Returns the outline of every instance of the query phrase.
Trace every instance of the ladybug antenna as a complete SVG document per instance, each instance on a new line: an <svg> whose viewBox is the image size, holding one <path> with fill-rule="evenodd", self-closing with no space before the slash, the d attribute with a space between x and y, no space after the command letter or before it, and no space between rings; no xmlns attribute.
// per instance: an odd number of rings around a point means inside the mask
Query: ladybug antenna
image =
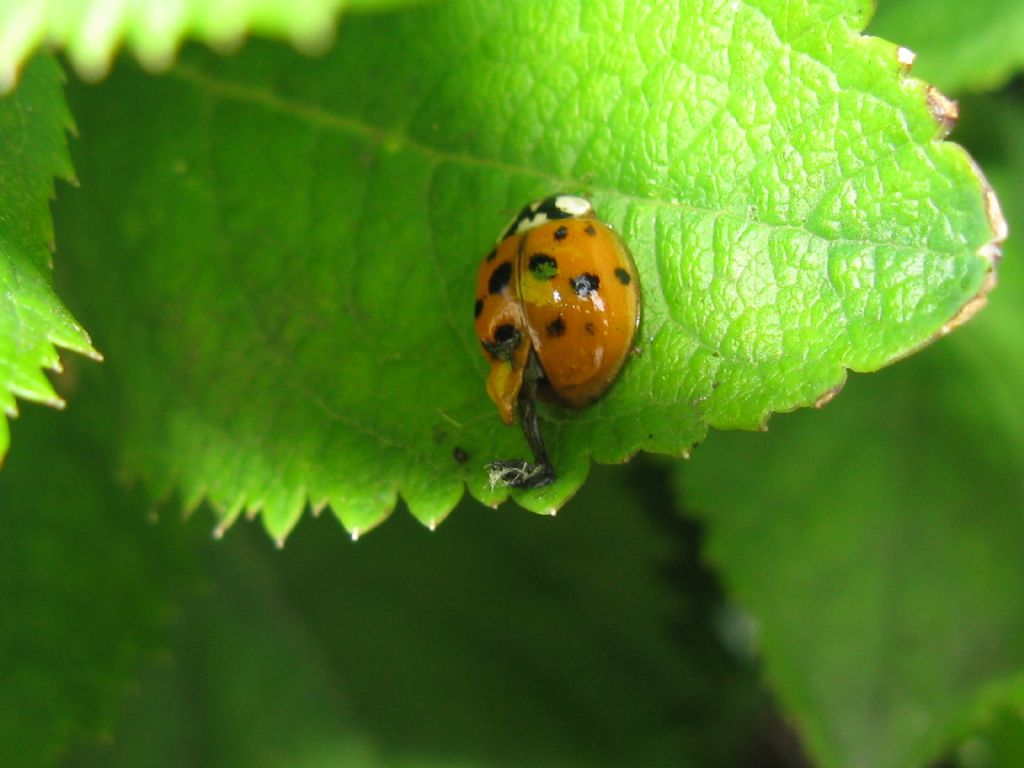
<svg viewBox="0 0 1024 768"><path fill-rule="evenodd" d="M518 489L530 489L543 487L552 483L556 478L555 470L549 459L540 428L539 420L536 409L536 394L538 382L544 378L544 373L534 352L531 349L524 373L524 380L517 399L517 407L519 419L526 440L534 455L535 463L531 463L521 459L501 460L492 462L488 466L490 482L492 488L499 484Z"/></svg>

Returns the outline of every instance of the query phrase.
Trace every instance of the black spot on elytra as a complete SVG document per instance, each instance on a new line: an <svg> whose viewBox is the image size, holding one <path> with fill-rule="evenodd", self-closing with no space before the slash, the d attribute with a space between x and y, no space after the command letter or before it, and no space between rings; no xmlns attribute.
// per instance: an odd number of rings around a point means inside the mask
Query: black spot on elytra
<svg viewBox="0 0 1024 768"><path fill-rule="evenodd" d="M518 329L513 324L502 324L495 329L493 341L481 340L482 347L496 360L511 361L512 352L521 344L522 337Z"/></svg>
<svg viewBox="0 0 1024 768"><path fill-rule="evenodd" d="M598 276L591 273L584 273L579 276L571 278L570 283L573 290L576 295L581 298L588 298L592 293L596 293L599 287L600 281Z"/></svg>
<svg viewBox="0 0 1024 768"><path fill-rule="evenodd" d="M593 323L587 322L584 327L585 331L588 335L594 335L595 329Z"/></svg>
<svg viewBox="0 0 1024 768"><path fill-rule="evenodd" d="M492 273L489 279L488 288L490 294L497 294L501 293L511 280L512 274L512 263L507 261L499 265Z"/></svg>
<svg viewBox="0 0 1024 768"><path fill-rule="evenodd" d="M467 462L469 458L468 452L456 445L453 450L453 456L454 460L460 464L463 464Z"/></svg>
<svg viewBox="0 0 1024 768"><path fill-rule="evenodd" d="M514 340L518 340L519 333L515 326L511 324L504 324L497 327L495 330L494 338L497 343L505 343Z"/></svg>
<svg viewBox="0 0 1024 768"><path fill-rule="evenodd" d="M585 233L590 236L596 236L596 229L592 224L588 224L584 229Z"/></svg>
<svg viewBox="0 0 1024 768"><path fill-rule="evenodd" d="M560 337L565 333L566 327L563 319L560 314L557 318L546 326L546 332L549 337Z"/></svg>
<svg viewBox="0 0 1024 768"><path fill-rule="evenodd" d="M624 286L629 285L631 281L631 277L629 273L623 268L619 267L620 268L616 268L614 273L616 277Z"/></svg>
<svg viewBox="0 0 1024 768"><path fill-rule="evenodd" d="M497 254L496 248L494 248L487 254L486 259L487 262L493 261Z"/></svg>
<svg viewBox="0 0 1024 768"><path fill-rule="evenodd" d="M478 318L480 316L483 306L483 299L477 299L475 303L474 314L475 318Z"/></svg>
<svg viewBox="0 0 1024 768"><path fill-rule="evenodd" d="M568 235L568 229L564 226L560 226L555 230L554 235L554 239L557 241L561 241L565 239Z"/></svg>
<svg viewBox="0 0 1024 768"><path fill-rule="evenodd" d="M557 275L557 261L549 255L541 253L537 253L531 256L528 267L530 271L537 279L544 280L549 280Z"/></svg>

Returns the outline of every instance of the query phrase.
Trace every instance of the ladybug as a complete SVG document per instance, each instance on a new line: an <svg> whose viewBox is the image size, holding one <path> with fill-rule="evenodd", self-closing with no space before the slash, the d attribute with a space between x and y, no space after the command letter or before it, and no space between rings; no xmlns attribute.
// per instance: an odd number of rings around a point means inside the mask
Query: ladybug
<svg viewBox="0 0 1024 768"><path fill-rule="evenodd" d="M490 365L486 388L506 426L519 421L536 459L535 465L522 460L496 461L490 465L492 483L533 489L551 483L556 477L543 444L535 409L536 398L578 410L600 398L615 380L629 354L640 317L640 293L635 266L621 236L597 218L589 201L582 197L560 194L529 204L518 213L481 264L476 281L475 328L484 355Z"/></svg>

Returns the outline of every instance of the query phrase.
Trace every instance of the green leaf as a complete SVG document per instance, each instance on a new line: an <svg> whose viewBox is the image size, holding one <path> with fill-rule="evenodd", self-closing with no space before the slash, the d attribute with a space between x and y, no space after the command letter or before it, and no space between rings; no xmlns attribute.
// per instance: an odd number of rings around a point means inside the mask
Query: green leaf
<svg viewBox="0 0 1024 768"><path fill-rule="evenodd" d="M255 44L227 62L199 52L156 81L128 67L99 89L74 89L82 136L76 157L84 188L61 208L61 229L81 301L113 359L109 371L125 401L125 464L163 494L178 486L189 504L208 496L226 526L244 510L261 513L271 535L283 540L307 504L330 506L354 536L381 522L401 494L416 518L433 527L452 509L464 490L491 505L507 495L487 485L486 463L526 452L522 435L501 425L483 389L485 363L471 325L475 271L507 219L525 201L560 190L584 191L633 248L645 306L636 355L605 399L583 412L544 408L543 426L560 479L552 486L515 497L533 511L553 511L582 484L590 461L621 462L638 450L683 454L712 427L758 427L774 411L806 406L843 383L846 368L875 369L936 337L989 283L1002 225L994 198L963 149L944 141L942 104L923 83L905 78L895 45L859 36L865 5L832 0L808 4L774 1L722 5L586 3L564 0L508 4L458 0L424 9L348 19L330 56L310 62L284 49ZM97 234L94 220L112 221Z"/></svg>
<svg viewBox="0 0 1024 768"><path fill-rule="evenodd" d="M1020 707L1024 685L1024 578L1020 547L1024 534L1024 408L1019 395L1024 375L1024 355L1019 332L1024 296L1024 255L1018 246L1008 256L989 307L975 322L911 361L874 377L854 379L840 398L821 413L805 412L774 421L769 435L716 435L699 450L683 478L689 506L708 522L708 551L734 596L760 625L766 677L799 725L821 766L923 766L964 737L971 722L982 720L1001 702ZM995 188L1004 189L1012 226L1024 228L1024 204L1019 181L1024 169L1024 114L969 102L976 125L970 135L983 135L991 151L1010 150L1013 155L991 156ZM980 764L1011 765L1014 760Z"/></svg>
<svg viewBox="0 0 1024 768"><path fill-rule="evenodd" d="M100 359L85 331L78 325L54 293L51 280L53 232L48 204L53 195L54 176L71 179L73 174L67 151L66 131L72 126L61 90L59 68L51 57L38 57L26 71L23 83L15 93L0 99L0 238L0 465L9 445L7 418L18 414L15 396L61 408L64 404L40 369L62 370L56 347L61 347Z"/></svg>
<svg viewBox="0 0 1024 768"><path fill-rule="evenodd" d="M555 519L470 509L433 534L405 518L355 545L335 535L337 524L326 516L300 527L283 552L271 552L265 538L243 529L204 550L210 587L185 612L170 663L155 668L125 708L126 717L109 748L96 750L89 764L138 768L188 764L227 766L364 765L411 766L701 766L734 764L748 744L753 717L763 703L752 668L723 651L710 620L721 608L720 592L696 556L692 532L672 523L666 475L632 467L603 470Z"/></svg>
<svg viewBox="0 0 1024 768"><path fill-rule="evenodd" d="M968 2L957 0L881 0L869 32L903 44L916 54L915 74L949 92L994 89L1002 85L1024 65L1024 4L997 0L979 0Z"/></svg>
<svg viewBox="0 0 1024 768"><path fill-rule="evenodd" d="M42 43L63 48L80 75L93 80L106 75L119 46L127 45L147 69L166 70L185 38L201 40L222 51L236 49L249 33L280 37L309 52L322 51L333 39L336 20L343 10L364 10L388 8L422 0L206 0L182 0L173 3L157 0L112 3L101 0L73 0L45 4L36 0L6 0L0 4L0 93L12 87L23 64Z"/></svg>
<svg viewBox="0 0 1024 768"><path fill-rule="evenodd" d="M146 506L139 493L129 493L111 483L112 463L97 435L101 425L82 423L77 408L71 418L42 410L26 414L16 427L19 447L0 476L0 661L0 740L5 768L49 766L70 743L108 730L139 663L163 644L163 632L169 622L172 598L187 582L186 561L180 546L181 526L175 519L157 527L139 513Z"/></svg>

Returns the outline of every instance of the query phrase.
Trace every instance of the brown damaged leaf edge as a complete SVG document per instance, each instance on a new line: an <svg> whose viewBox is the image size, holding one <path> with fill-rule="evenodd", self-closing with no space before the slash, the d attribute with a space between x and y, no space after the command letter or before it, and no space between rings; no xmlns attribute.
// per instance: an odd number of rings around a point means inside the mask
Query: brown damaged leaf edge
<svg viewBox="0 0 1024 768"><path fill-rule="evenodd" d="M842 391L845 386L846 380L845 375L843 379L836 385L827 390L816 399L813 406L818 409L824 408L829 403Z"/></svg>
<svg viewBox="0 0 1024 768"><path fill-rule="evenodd" d="M955 315L940 328L938 332L923 344L906 354L910 354L944 336L970 319L987 304L987 295L998 285L996 270L1002 256L1001 246L1008 234L1008 226L997 197L982 171L973 159L969 157L972 169L981 184L985 211L993 238L979 248L976 255L988 262L988 273L979 291L964 304ZM944 140L953 128L959 116L959 110L957 102L948 98L932 85L927 87L928 106L940 129L940 138Z"/></svg>
<svg viewBox="0 0 1024 768"><path fill-rule="evenodd" d="M926 93L929 110L939 126L940 130L939 138L944 139L953 129L959 117L959 108L957 102L948 98L933 86L928 86ZM905 68L908 73L910 67Z"/></svg>
<svg viewBox="0 0 1024 768"><path fill-rule="evenodd" d="M988 262L988 273L979 291L965 303L953 317L942 326L939 330L926 344L946 335L969 320L986 305L988 294L998 285L997 268L1002 256L1002 245L1009 233L1008 224L1002 212L997 196L981 170L971 157L972 169L981 182L986 215L993 237L979 248L976 255Z"/></svg>

